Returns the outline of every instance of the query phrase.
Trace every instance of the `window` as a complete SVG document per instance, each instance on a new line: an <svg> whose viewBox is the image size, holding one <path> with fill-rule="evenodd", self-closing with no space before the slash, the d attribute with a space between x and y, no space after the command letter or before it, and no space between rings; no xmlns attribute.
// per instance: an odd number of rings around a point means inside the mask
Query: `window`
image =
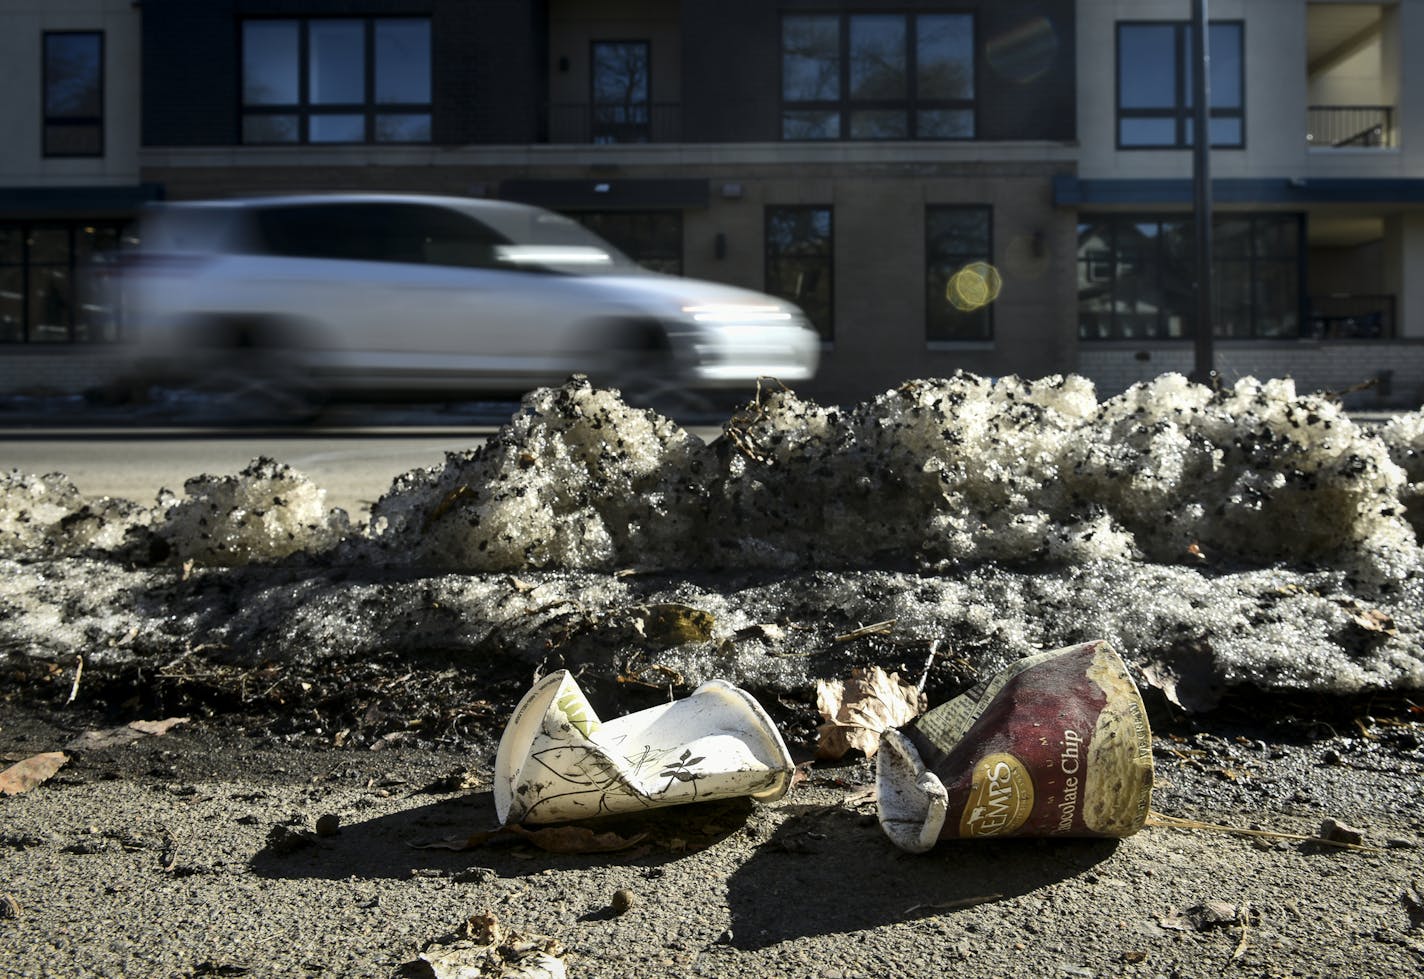
<svg viewBox="0 0 1424 979"><path fill-rule="evenodd" d="M431 141L431 78L430 27L428 19L377 19L248 20L243 23L242 86L242 142L252 144L293 143L422 143Z"/></svg>
<svg viewBox="0 0 1424 979"><path fill-rule="evenodd" d="M77 341L110 341L118 338L113 311L101 302L102 277L118 253L121 225L114 222L76 223L40 222L32 223L0 223L0 343L47 343Z"/></svg>
<svg viewBox="0 0 1424 979"><path fill-rule="evenodd" d="M930 206L926 212L926 266L927 304L926 337L928 341L988 341L993 339L992 305L999 293L1001 279L992 264L992 212L990 207L978 205L957 206Z"/></svg>
<svg viewBox="0 0 1424 979"><path fill-rule="evenodd" d="M1190 23L1156 21L1117 24L1117 144L1119 148L1185 148L1193 145L1193 68L1197 62ZM1210 134L1212 146L1235 148L1244 147L1243 23L1237 21L1209 24L1210 86Z"/></svg>
<svg viewBox="0 0 1424 979"><path fill-rule="evenodd" d="M683 219L680 211L607 211L603 212L581 212L573 215L579 222L645 268L666 274L679 275L683 274Z"/></svg>
<svg viewBox="0 0 1424 979"><path fill-rule="evenodd" d="M972 139L975 134L974 98L975 94L974 23L972 14L862 14L787 15L782 22L782 137L787 140Z"/></svg>
<svg viewBox="0 0 1424 979"><path fill-rule="evenodd" d="M103 35L99 32L46 32L43 37L43 154L48 157L90 157L103 155Z"/></svg>
<svg viewBox="0 0 1424 979"><path fill-rule="evenodd" d="M832 211L829 206L777 206L767 208L765 229L766 293L790 300L801 307L826 342L833 338L833 234Z"/></svg>
<svg viewBox="0 0 1424 979"><path fill-rule="evenodd" d="M472 267L496 267L496 247L504 239L474 219L444 208L415 204L373 203L367 204L294 205L264 209L256 217L259 240L267 253L291 257Z"/></svg>
<svg viewBox="0 0 1424 979"><path fill-rule="evenodd" d="M591 63L592 123L591 140L596 143L648 142L650 135L649 70L650 49L647 41L593 41Z"/></svg>
<svg viewBox="0 0 1424 979"><path fill-rule="evenodd" d="M1078 225L1078 319L1081 340L1186 339L1194 336L1195 307L1194 276L1194 223L1189 216L1110 215L1086 218ZM1215 335L1224 338L1293 339L1302 335L1302 217L1288 214L1226 215L1214 219L1212 299Z"/></svg>

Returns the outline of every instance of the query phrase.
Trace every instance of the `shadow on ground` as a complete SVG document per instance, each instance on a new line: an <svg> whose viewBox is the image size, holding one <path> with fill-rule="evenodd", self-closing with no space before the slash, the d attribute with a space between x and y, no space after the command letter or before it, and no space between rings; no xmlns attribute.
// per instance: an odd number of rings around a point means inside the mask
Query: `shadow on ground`
<svg viewBox="0 0 1424 979"><path fill-rule="evenodd" d="M1011 898L1086 872L1112 855L1119 841L1098 839L945 841L928 854L908 854L893 847L872 816L848 808L796 806L756 854L731 874L727 896L732 921L729 945L742 950L754 950L809 937L852 932Z"/></svg>
<svg viewBox="0 0 1424 979"><path fill-rule="evenodd" d="M505 878L530 876L548 869L584 868L601 864L631 864L655 866L713 846L745 827L754 805L748 798L653 810L648 813L586 821L573 828L571 846L578 848L582 832L613 840L618 848L607 852L559 852L541 848L527 835L501 834L481 843L478 838L499 828L491 792L462 795L364 821L355 821L327 837L294 827L274 827L267 844L251 861L252 870L261 877L289 879L405 879L425 873L452 877L486 868ZM550 827L554 845L569 839Z"/></svg>

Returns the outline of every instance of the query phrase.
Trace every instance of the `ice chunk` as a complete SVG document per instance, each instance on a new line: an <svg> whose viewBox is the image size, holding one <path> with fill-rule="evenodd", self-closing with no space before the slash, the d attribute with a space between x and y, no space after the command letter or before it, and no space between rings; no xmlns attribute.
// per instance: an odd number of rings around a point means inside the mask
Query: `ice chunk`
<svg viewBox="0 0 1424 979"><path fill-rule="evenodd" d="M203 565L227 566L278 561L297 555L316 555L331 549L350 532L349 521L344 511L325 507L325 492L289 466L266 457L255 459L237 475L198 475L184 482L185 498L166 497L158 503L163 515L155 521L155 533L168 544L175 559Z"/></svg>
<svg viewBox="0 0 1424 979"><path fill-rule="evenodd" d="M597 389L581 376L559 388L538 390L527 396L515 418L478 450L449 454L444 465L406 474L372 508L371 537L378 560L485 571L556 567L594 569L696 565L705 516L705 475L712 457L702 441L653 411L628 407L614 391Z"/></svg>
<svg viewBox="0 0 1424 979"><path fill-rule="evenodd" d="M147 508L126 500L106 497L94 500L86 499L67 476L57 473L38 476L12 470L0 478L0 556L38 558L68 557L86 555L123 557L141 548L151 516Z"/></svg>

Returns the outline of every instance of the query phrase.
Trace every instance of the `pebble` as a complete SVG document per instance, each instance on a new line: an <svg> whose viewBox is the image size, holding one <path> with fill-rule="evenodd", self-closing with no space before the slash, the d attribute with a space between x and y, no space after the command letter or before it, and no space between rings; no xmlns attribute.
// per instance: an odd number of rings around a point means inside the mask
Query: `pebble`
<svg viewBox="0 0 1424 979"><path fill-rule="evenodd" d="M1364 830L1338 821L1332 818L1327 818L1322 821L1318 833L1319 838L1330 842L1357 845L1361 844L1364 838Z"/></svg>

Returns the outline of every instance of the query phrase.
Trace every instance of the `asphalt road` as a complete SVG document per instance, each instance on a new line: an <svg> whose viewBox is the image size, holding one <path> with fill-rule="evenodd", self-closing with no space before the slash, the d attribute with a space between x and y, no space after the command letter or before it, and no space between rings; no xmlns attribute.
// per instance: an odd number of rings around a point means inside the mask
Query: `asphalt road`
<svg viewBox="0 0 1424 979"><path fill-rule="evenodd" d="M219 475L238 472L256 457L269 456L294 467L327 492L329 505L343 508L355 518L388 489L394 477L411 469L439 464L447 453L479 446L494 431L493 427L434 430L376 429L330 431L310 430L297 434L232 434L190 431L36 431L0 434L0 470L18 469L32 474L63 472L88 496L114 496L152 505L161 487L181 492L185 479L204 473Z"/></svg>
<svg viewBox="0 0 1424 979"><path fill-rule="evenodd" d="M256 457L267 456L294 467L327 492L328 505L345 509L353 518L364 518L371 503L384 494L396 476L412 469L441 464L446 453L478 447L497 429L494 425L451 427L375 427L319 429L272 433L163 429L128 430L61 428L0 432L0 473L14 469L34 474L65 473L84 495L121 497L151 506L162 487L181 493L184 481L197 474L236 474ZM689 429L708 441L720 433L717 427L696 427Z"/></svg>

